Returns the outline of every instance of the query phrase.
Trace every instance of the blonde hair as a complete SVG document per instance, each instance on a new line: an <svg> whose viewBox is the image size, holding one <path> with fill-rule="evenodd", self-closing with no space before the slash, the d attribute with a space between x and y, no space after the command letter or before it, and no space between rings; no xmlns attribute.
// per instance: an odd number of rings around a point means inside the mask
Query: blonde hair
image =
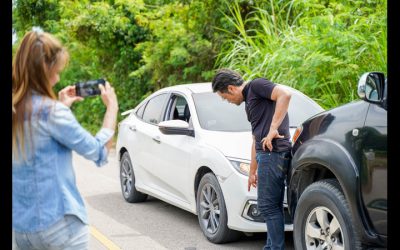
<svg viewBox="0 0 400 250"><path fill-rule="evenodd" d="M53 90L49 79L57 70L65 67L69 59L69 55L67 51L62 45L58 39L46 32L31 31L26 33L17 49L16 53L13 59L12 68L12 141L13 157L20 158L19 149L22 149L22 155L25 159L24 142L25 135L24 132L24 122L26 116L30 121L32 110L32 105L31 101L32 91L36 92L40 95L53 99L57 99Z"/></svg>

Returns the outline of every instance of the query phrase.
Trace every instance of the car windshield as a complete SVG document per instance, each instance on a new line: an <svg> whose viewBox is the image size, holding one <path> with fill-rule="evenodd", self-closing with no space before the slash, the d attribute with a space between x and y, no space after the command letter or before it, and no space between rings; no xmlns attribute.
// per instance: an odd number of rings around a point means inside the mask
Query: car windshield
<svg viewBox="0 0 400 250"><path fill-rule="evenodd" d="M209 92L204 93L194 93L193 97L200 125L203 129L208 130L217 131L238 132L251 131L251 125L247 118L244 102L238 106L225 101L215 93ZM316 103L300 93L293 91L288 111L289 115L289 127L297 127L304 121L310 117L324 110Z"/></svg>
<svg viewBox="0 0 400 250"><path fill-rule="evenodd" d="M244 102L239 106L235 105L223 100L218 94L210 92L206 93L197 93L193 94L193 97L197 112L200 125L203 129L217 131L230 131L234 132L247 131L251 131L251 125L247 119Z"/></svg>

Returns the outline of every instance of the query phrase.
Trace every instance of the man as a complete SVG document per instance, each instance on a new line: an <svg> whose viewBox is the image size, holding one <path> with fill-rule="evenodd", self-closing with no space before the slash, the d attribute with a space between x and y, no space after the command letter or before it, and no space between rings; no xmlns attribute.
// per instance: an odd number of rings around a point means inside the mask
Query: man
<svg viewBox="0 0 400 250"><path fill-rule="evenodd" d="M280 250L284 249L284 223L283 204L285 184L285 177L289 164L291 146L289 128L289 120L287 112L291 96L290 92L266 79L262 78L257 78L245 84L241 76L237 72L227 69L221 69L216 74L212 82L213 91L229 102L238 105L245 101L245 106L248 119L252 127L253 140L251 157L250 170L248 182L248 192L252 186L257 187L258 197L258 207L266 222L268 234L267 241L263 249L274 250Z"/></svg>

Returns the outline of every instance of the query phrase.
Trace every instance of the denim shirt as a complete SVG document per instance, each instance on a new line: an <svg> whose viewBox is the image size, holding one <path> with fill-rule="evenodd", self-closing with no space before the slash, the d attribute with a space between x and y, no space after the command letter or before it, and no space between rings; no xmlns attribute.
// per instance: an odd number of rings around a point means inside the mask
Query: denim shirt
<svg viewBox="0 0 400 250"><path fill-rule="evenodd" d="M58 221L66 214L74 214L84 222L88 224L86 211L83 200L77 188L72 161L72 150L92 161L98 166L106 165L108 152L104 144L113 136L114 130L103 128L94 137L79 124L70 109L60 102L34 94L32 100L31 128L29 124L29 120L25 118L24 127L25 159L20 157L17 161L13 154L12 167L12 221L13 229L17 232L36 232L44 230Z"/></svg>

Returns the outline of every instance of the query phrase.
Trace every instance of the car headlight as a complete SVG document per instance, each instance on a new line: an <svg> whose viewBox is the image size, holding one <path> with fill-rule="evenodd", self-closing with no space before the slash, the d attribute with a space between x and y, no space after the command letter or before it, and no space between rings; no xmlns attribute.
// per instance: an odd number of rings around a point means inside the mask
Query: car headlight
<svg viewBox="0 0 400 250"><path fill-rule="evenodd" d="M232 165L235 169L236 170L240 173L246 176L250 175L249 174L250 168L250 162L245 160L240 159L228 158Z"/></svg>

